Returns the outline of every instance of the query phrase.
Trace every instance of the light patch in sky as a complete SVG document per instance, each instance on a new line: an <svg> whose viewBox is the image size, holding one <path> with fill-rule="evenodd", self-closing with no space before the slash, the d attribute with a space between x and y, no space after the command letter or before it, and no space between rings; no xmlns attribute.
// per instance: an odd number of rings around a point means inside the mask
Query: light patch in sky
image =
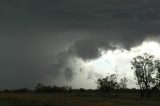
<svg viewBox="0 0 160 106"><path fill-rule="evenodd" d="M131 63L130 63L134 56L141 55L146 52L147 53L154 55L156 59L160 59L160 44L156 42L151 41L149 42L144 42L140 45L136 47L132 48L131 49L130 51L119 49L113 51L111 50L104 52L103 50L102 54L104 54L99 58L95 60L90 61L86 63L86 66L91 67L94 72L102 74L105 77L109 72L110 74L114 73L118 74L118 78L127 77L128 81L129 79L128 86L128 87L133 88L131 87L136 87L135 81L134 78L134 73L132 69L131 71Z"/></svg>
<svg viewBox="0 0 160 106"><path fill-rule="evenodd" d="M156 42L151 41L149 42L146 41L141 44L141 45L134 47L129 50L121 49L114 50L102 51L102 56L101 56L98 58L87 62L80 58L76 58L76 57L70 59L69 62L68 67L72 67L71 68L75 74L73 80L69 81L65 80L63 76L59 77L59 81L61 81L61 85L70 85L74 88L78 88L95 89L97 88L97 86L96 82L98 78L101 78L107 76L108 74L112 74L114 73L118 75L118 79L125 77L128 79L128 83L127 83L129 88L133 88L137 87L136 82L134 78L134 72L135 71L131 70L131 61L133 58L134 57L138 55L141 55L146 52L151 54L155 56L155 59L160 59L160 44ZM56 84L55 81L54 84Z"/></svg>
<svg viewBox="0 0 160 106"><path fill-rule="evenodd" d="M152 54L156 56L158 56L160 52L160 44L156 42L152 41L148 42L150 41L146 42L145 41L142 45L131 49L131 51L132 51L136 54L142 54L146 52L147 53Z"/></svg>

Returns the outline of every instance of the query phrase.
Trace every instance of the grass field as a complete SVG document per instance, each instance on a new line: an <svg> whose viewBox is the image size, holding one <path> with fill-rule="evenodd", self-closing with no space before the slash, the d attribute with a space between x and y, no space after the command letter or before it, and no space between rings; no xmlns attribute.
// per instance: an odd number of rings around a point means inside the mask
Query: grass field
<svg viewBox="0 0 160 106"><path fill-rule="evenodd" d="M123 96L114 98L93 96L80 96L64 94L27 94L11 94L1 93L0 96L0 106L160 106L160 99L156 98L146 99L142 99L135 95L132 96L132 97L127 94Z"/></svg>

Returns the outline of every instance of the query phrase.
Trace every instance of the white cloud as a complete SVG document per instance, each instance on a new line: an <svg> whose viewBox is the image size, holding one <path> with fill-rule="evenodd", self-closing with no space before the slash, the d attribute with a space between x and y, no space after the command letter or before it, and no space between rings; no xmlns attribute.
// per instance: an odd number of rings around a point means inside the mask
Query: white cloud
<svg viewBox="0 0 160 106"><path fill-rule="evenodd" d="M88 80L87 77L87 73L90 71L92 71L99 74L103 74L102 75L104 78L107 74L108 73L114 73L118 74L119 78L125 77L124 76L128 78L129 82L128 83L128 87L133 88L133 87L137 87L135 83L136 82L134 79L134 73L132 69L131 71L131 66L130 61L131 63L132 58L138 55L140 55L146 52L151 54L155 55L156 58L158 58L160 57L159 52L160 54L160 44L156 42L151 41L149 42L144 42L140 45L136 47L133 47L130 51L117 49L118 50L111 51L111 50L104 52L103 50L102 54L104 54L99 58L95 60L87 62L80 61L81 63L81 68L82 66L85 73L77 74L77 76L76 80L72 81L73 85L75 85L76 84L76 87L89 88L89 87L96 88L97 85L96 85L95 81L98 79L96 78ZM78 84L77 84L78 83L76 82L82 82ZM90 85L92 86L87 86Z"/></svg>

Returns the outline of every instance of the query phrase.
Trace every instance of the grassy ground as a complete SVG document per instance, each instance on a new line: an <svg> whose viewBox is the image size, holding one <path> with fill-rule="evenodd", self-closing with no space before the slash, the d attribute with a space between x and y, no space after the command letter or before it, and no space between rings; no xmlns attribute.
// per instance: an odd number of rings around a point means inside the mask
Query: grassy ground
<svg viewBox="0 0 160 106"><path fill-rule="evenodd" d="M160 99L156 98L146 99L141 99L137 96L133 94L132 98L130 95L131 94L122 95L124 96L114 98L98 97L94 96L90 97L82 96L78 96L62 94L9 94L1 93L0 95L0 99L1 103L17 104L14 106L160 106Z"/></svg>

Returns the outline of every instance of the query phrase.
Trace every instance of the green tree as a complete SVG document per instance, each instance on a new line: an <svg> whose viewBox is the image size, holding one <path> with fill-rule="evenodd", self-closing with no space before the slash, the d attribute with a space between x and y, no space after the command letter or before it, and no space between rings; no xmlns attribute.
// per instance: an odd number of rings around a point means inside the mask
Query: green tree
<svg viewBox="0 0 160 106"><path fill-rule="evenodd" d="M133 69L135 73L135 77L137 81L138 86L139 85L141 92L141 97L150 97L153 90L159 86L160 84L160 60L154 60L154 56L146 53L145 52L143 56L140 55L135 57L131 62L132 66L131 69Z"/></svg>
<svg viewBox="0 0 160 106"><path fill-rule="evenodd" d="M127 83L128 81L126 77L125 77L121 79L120 80L119 85L120 89L127 89Z"/></svg>
<svg viewBox="0 0 160 106"><path fill-rule="evenodd" d="M98 88L99 90L103 92L107 92L111 93L111 91L115 90L113 89L118 89L119 87L119 85L117 81L117 77L116 74L112 74L109 76L104 77L106 78L99 79L97 80Z"/></svg>

